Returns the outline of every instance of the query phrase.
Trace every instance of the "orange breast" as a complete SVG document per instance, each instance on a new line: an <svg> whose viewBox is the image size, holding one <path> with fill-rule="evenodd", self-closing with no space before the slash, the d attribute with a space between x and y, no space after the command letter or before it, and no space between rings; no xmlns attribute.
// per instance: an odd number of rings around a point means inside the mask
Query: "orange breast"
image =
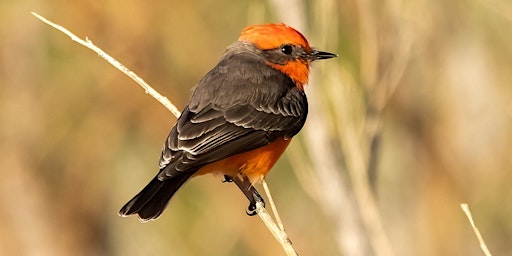
<svg viewBox="0 0 512 256"><path fill-rule="evenodd" d="M258 181L267 174L282 154L292 139L279 139L267 145L254 150L239 154L230 157L207 165L198 170L198 172L193 176L211 173L221 175L233 176L240 173L248 177L252 184Z"/></svg>

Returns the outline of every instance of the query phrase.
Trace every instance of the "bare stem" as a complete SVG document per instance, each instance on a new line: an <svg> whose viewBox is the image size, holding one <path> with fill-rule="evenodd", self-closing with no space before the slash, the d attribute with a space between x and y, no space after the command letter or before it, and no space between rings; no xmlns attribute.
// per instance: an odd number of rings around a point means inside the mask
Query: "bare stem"
<svg viewBox="0 0 512 256"><path fill-rule="evenodd" d="M293 246L291 241L288 237L285 231L280 228L268 213L262 203L258 202L256 205L256 210L257 214L261 219L264 223L269 231L273 234L276 239L281 245L288 256L296 256L298 255Z"/></svg>
<svg viewBox="0 0 512 256"><path fill-rule="evenodd" d="M84 40L78 37L65 28L48 20L34 12L30 13L43 22L58 30L67 35L74 41L90 49L98 54L102 58L118 69L129 77L142 87L145 91L148 94L157 100L173 114L179 118L180 112L173 103L159 93L155 90L141 78L118 61L109 55L101 49L92 43L92 41L87 38Z"/></svg>
<svg viewBox="0 0 512 256"><path fill-rule="evenodd" d="M274 202L268 186L265 179L262 179L262 184L268 199L269 203L271 207L276 221L280 229L280 230L284 231L285 229L277 209Z"/></svg>
<svg viewBox="0 0 512 256"><path fill-rule="evenodd" d="M84 40L78 37L65 28L48 20L34 12L30 13L43 22L69 36L74 41L90 49L95 52L101 57L132 79L143 88L145 92L154 98L168 109L171 113L177 117L180 117L180 112L174 104L155 90L141 78L125 66L92 43L92 41L87 38ZM275 215L278 220L279 226L271 217L261 203L257 203L256 207L257 207L256 211L266 226L276 239L281 245L288 256L296 256L297 254L293 247L291 242L288 238L278 214L267 186L264 180L262 180L266 192L272 207Z"/></svg>
<svg viewBox="0 0 512 256"><path fill-rule="evenodd" d="M476 226L472 217L472 215L469 209L469 208L468 204L464 203L460 205L462 210L465 213L473 229L474 233L475 233L480 244L480 246L482 250L486 256L492 256L492 255L486 245L486 244L481 235L478 228Z"/></svg>

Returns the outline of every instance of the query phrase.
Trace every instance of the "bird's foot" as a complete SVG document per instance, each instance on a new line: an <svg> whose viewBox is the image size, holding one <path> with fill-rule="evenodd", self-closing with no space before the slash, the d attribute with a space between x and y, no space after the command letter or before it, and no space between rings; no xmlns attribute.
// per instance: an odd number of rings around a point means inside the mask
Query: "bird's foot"
<svg viewBox="0 0 512 256"><path fill-rule="evenodd" d="M258 194L254 194L254 201L251 201L246 211L246 213L248 216L252 216L257 215L257 203L260 202L262 203L263 207L265 207L265 202L263 198Z"/></svg>
<svg viewBox="0 0 512 256"><path fill-rule="evenodd" d="M250 205L249 203L248 209L247 207L246 214L249 216L253 216L257 214L256 207L256 205L251 203Z"/></svg>
<svg viewBox="0 0 512 256"><path fill-rule="evenodd" d="M227 175L224 175L224 179L220 181L224 183L226 182L231 183L229 182L233 182L232 178Z"/></svg>

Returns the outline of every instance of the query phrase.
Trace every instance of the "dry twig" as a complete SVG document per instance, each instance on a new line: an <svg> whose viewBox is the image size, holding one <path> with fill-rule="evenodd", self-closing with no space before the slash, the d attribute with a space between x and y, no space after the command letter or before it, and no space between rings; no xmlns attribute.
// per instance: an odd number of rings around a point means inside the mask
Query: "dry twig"
<svg viewBox="0 0 512 256"><path fill-rule="evenodd" d="M113 66L118 69L132 79L144 89L146 93L153 97L168 109L171 113L179 118L180 112L173 103L159 93L155 90L141 78L132 71L109 55L101 49L92 43L92 41L87 38L84 40L78 37L65 28L48 20L34 12L30 13L43 22L58 30L67 35L74 41L90 49L98 54L102 58L108 62Z"/></svg>
<svg viewBox="0 0 512 256"><path fill-rule="evenodd" d="M468 204L464 203L462 205L461 203L461 208L466 215L476 235L478 240L479 240L480 246L482 250L486 256L492 256L492 255L486 245L486 244L481 235L473 220L471 212L470 212Z"/></svg>

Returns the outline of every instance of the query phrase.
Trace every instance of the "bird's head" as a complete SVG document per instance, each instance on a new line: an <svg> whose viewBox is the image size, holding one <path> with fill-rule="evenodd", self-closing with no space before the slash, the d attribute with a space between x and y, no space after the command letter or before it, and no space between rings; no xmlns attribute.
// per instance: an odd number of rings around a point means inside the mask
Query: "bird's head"
<svg viewBox="0 0 512 256"><path fill-rule="evenodd" d="M332 58L338 55L321 51L319 51L310 47L306 38L298 31L284 24L266 24L264 25L257 25L249 26L242 30L241 34L238 41L249 42L253 44L260 50L268 65L282 72L292 79L299 88L303 89L304 85L308 82L309 71L309 67L312 61Z"/></svg>

